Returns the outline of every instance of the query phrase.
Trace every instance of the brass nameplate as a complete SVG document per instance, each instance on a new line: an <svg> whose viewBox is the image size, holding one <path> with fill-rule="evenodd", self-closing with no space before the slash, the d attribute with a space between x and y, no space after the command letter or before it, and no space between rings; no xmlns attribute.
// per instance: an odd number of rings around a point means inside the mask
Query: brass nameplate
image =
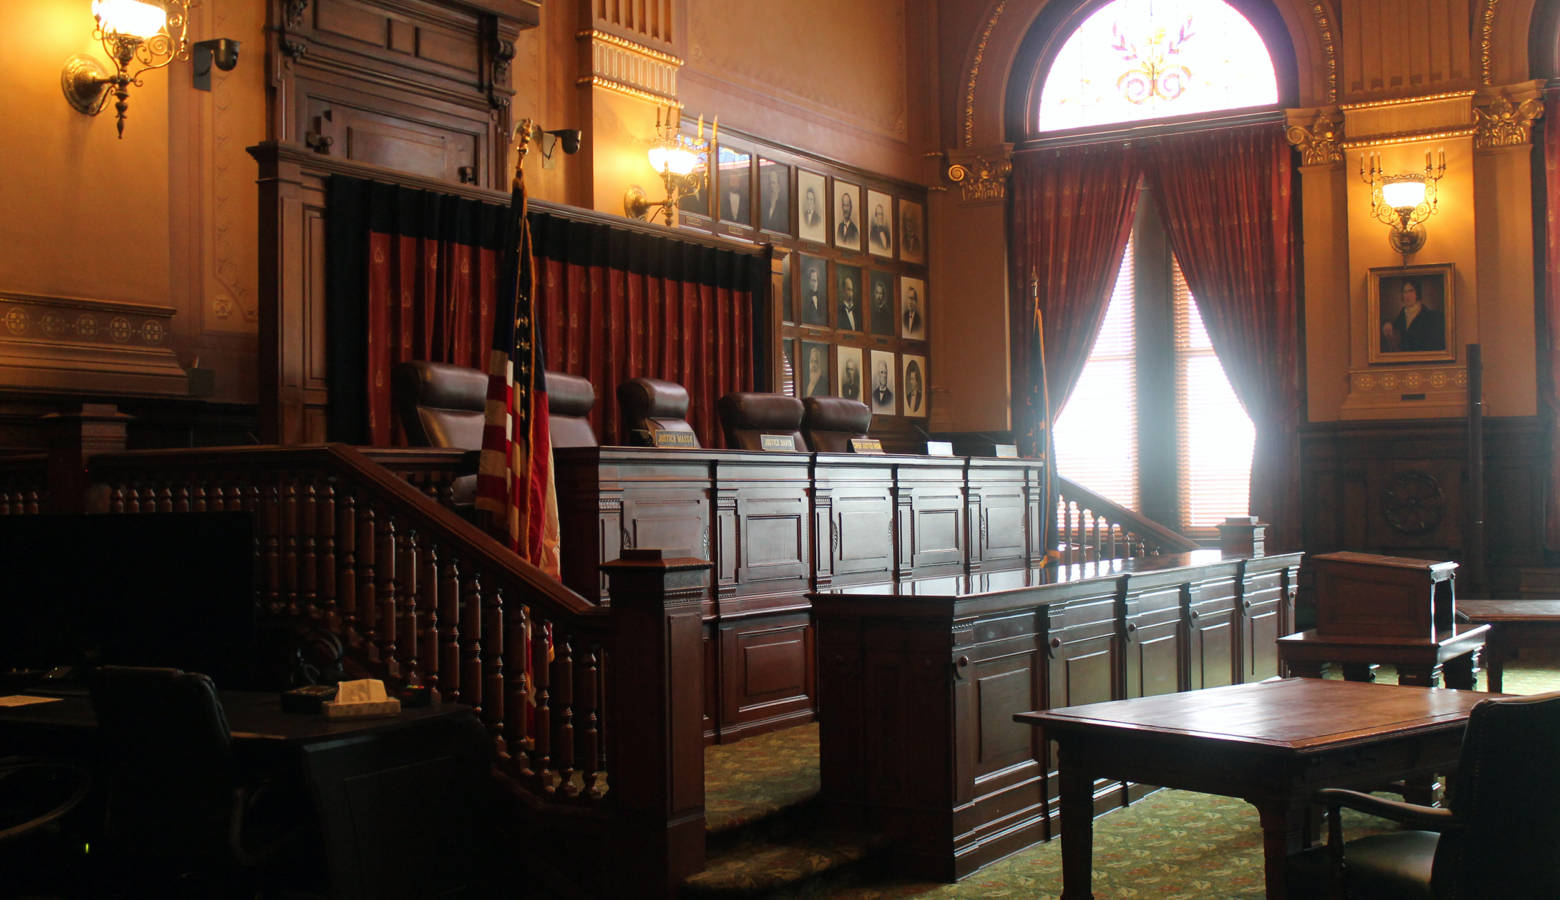
<svg viewBox="0 0 1560 900"><path fill-rule="evenodd" d="M658 429L653 432L653 446L658 447L691 448L697 448L696 436L692 432L672 431Z"/></svg>
<svg viewBox="0 0 1560 900"><path fill-rule="evenodd" d="M873 438L851 438L850 443L852 453L884 453L883 448L879 439Z"/></svg>
<svg viewBox="0 0 1560 900"><path fill-rule="evenodd" d="M951 457L954 455L952 443L948 441L929 441L926 442L925 454L929 456L946 457Z"/></svg>
<svg viewBox="0 0 1560 900"><path fill-rule="evenodd" d="M766 451L777 451L792 452L796 451L795 440L792 435L776 434L762 434L761 439L761 450Z"/></svg>
<svg viewBox="0 0 1560 900"><path fill-rule="evenodd" d="M998 458L1018 458L1018 452L1016 444L995 444L993 447L993 455Z"/></svg>

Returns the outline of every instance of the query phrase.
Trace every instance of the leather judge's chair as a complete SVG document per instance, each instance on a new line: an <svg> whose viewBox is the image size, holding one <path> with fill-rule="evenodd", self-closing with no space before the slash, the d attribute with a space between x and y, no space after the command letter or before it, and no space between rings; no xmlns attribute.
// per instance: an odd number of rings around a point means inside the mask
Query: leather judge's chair
<svg viewBox="0 0 1560 900"><path fill-rule="evenodd" d="M488 384L488 375L480 370L449 364L421 361L396 363L392 368L392 396L398 416L410 446L468 449L481 449Z"/></svg>
<svg viewBox="0 0 1560 900"><path fill-rule="evenodd" d="M866 438L871 418L870 407L858 400L836 397L808 397L803 401L804 409L802 429L807 445L815 452L849 452L851 438Z"/></svg>
<svg viewBox="0 0 1560 900"><path fill-rule="evenodd" d="M553 449L573 447L596 447L598 440L587 418L595 402L595 390L589 379L559 372L547 371L546 378L549 412L549 427Z"/></svg>
<svg viewBox="0 0 1560 900"><path fill-rule="evenodd" d="M795 450L806 453L807 447L799 429L803 416L803 405L801 401L788 395L769 393L741 392L728 394L720 398L718 405L727 445L731 448L754 451L763 450L763 436L768 435L781 435L791 439Z"/></svg>
<svg viewBox="0 0 1560 900"><path fill-rule="evenodd" d="M1322 790L1318 796L1329 810L1329 847L1347 898L1560 898L1560 764L1560 692L1525 697L1485 700L1472 709L1462 744L1456 777L1450 782L1447 808L1424 807L1342 789ZM1344 844L1338 814L1340 806L1363 811L1418 829L1363 837Z"/></svg>
<svg viewBox="0 0 1560 900"><path fill-rule="evenodd" d="M691 401L688 392L682 385L667 381L641 377L624 382L617 389L623 437L629 444L643 446L654 445L656 433L686 434L687 447L700 448L696 434L685 418Z"/></svg>

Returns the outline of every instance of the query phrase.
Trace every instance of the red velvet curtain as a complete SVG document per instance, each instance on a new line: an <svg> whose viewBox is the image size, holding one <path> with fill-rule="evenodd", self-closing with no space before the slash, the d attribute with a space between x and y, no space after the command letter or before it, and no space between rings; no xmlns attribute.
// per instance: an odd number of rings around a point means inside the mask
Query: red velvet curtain
<svg viewBox="0 0 1560 900"><path fill-rule="evenodd" d="M1301 404L1295 299L1291 184L1292 150L1284 138L1282 124L1174 136L1142 146L1139 152L1162 209L1170 240L1225 373L1257 431L1251 478L1250 510L1272 526L1269 543L1285 549L1299 545L1299 471L1297 431Z"/></svg>
<svg viewBox="0 0 1560 900"><path fill-rule="evenodd" d="M1549 91L1545 97L1543 143L1546 183L1546 208L1544 312L1547 353L1538 363L1547 369L1546 377L1541 380L1542 401L1547 406L1549 417L1549 482L1546 500L1545 548L1552 551L1560 551L1560 362L1555 349L1560 346L1560 155L1560 91Z"/></svg>
<svg viewBox="0 0 1560 900"><path fill-rule="evenodd" d="M759 257L591 223L533 215L543 338L551 367L590 379L598 395L589 419L602 444L623 444L616 387L631 378L645 376L681 383L691 395L687 418L705 447L724 447L716 401L726 393L755 389L754 302L767 262Z"/></svg>
<svg viewBox="0 0 1560 900"><path fill-rule="evenodd" d="M1139 177L1127 147L1095 145L1024 154L1015 159L1012 195L1013 267L1010 296L1011 405L1015 439L1024 455L1041 453L1038 424L1043 413L1034 311L1037 302L1042 314L1050 410L1058 414L1081 374L1103 319L1132 223Z"/></svg>

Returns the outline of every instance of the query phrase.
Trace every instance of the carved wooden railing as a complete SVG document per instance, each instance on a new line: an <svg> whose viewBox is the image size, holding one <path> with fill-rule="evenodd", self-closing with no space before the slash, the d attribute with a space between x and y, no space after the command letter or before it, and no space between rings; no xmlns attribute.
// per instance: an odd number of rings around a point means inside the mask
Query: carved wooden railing
<svg viewBox="0 0 1560 900"><path fill-rule="evenodd" d="M492 738L498 774L533 813L555 813L573 832L596 829L600 853L622 845L661 849L646 875L674 884L703 865L702 750L696 708L674 737L666 721L673 704L644 692L675 689L669 675L692 679L696 697L702 660L696 624L704 567L692 561L673 566L684 587L654 595L662 572L650 562L615 582L611 607L596 606L528 564L439 502L448 487L440 454L391 453L402 469L395 473L350 446L330 445L130 452L93 456L88 476L111 514L247 511L255 521L257 607L264 616L303 619L340 635L354 660L394 684L415 682L435 687L444 699L473 706ZM693 639L657 640L654 632L673 619L672 606L691 608ZM668 814L684 827L696 817L697 847L667 851ZM674 771L699 787L695 804L666 784ZM649 834L626 834L624 822L639 823ZM413 476L420 469L430 476L417 486ZM617 581L634 586L620 598ZM668 677L655 681L657 665Z"/></svg>
<svg viewBox="0 0 1560 900"><path fill-rule="evenodd" d="M1105 559L1157 556L1200 549L1197 542L1119 505L1065 478L1058 478L1058 536L1063 565Z"/></svg>
<svg viewBox="0 0 1560 900"><path fill-rule="evenodd" d="M0 515L37 514L48 509L49 491L46 454L19 454L0 457Z"/></svg>

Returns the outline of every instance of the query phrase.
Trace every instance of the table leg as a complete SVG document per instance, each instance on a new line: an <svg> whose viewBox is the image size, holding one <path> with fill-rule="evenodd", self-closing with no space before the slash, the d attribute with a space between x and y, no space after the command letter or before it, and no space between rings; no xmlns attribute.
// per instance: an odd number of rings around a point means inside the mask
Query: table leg
<svg viewBox="0 0 1560 900"><path fill-rule="evenodd" d="M1267 900L1285 900L1287 893L1286 877L1289 856L1307 847L1309 826L1308 810L1309 802L1306 797L1296 799L1291 798L1257 804L1263 831L1265 888Z"/></svg>
<svg viewBox="0 0 1560 900"><path fill-rule="evenodd" d="M1505 647L1504 643L1498 640L1499 633L1498 629L1492 629L1487 643L1485 657L1485 665L1488 672L1488 691L1498 693L1503 691L1503 664L1507 658L1515 655Z"/></svg>
<svg viewBox="0 0 1560 900"><path fill-rule="evenodd" d="M1445 680L1447 687L1455 689L1470 690L1474 689L1474 652L1457 657L1444 664L1443 669Z"/></svg>
<svg viewBox="0 0 1560 900"><path fill-rule="evenodd" d="M1060 802L1063 880L1062 900L1093 900L1091 883L1092 867L1093 777L1089 772L1069 768L1064 748L1060 760Z"/></svg>

